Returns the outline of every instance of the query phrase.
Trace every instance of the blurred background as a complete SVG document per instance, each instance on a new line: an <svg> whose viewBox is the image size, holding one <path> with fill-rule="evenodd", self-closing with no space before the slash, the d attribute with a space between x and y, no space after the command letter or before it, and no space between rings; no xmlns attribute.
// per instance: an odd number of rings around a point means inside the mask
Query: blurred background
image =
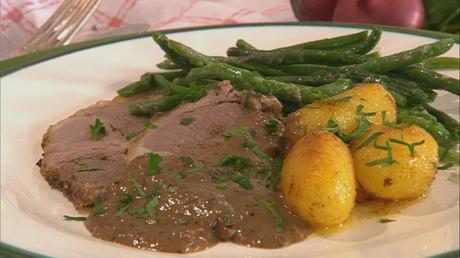
<svg viewBox="0 0 460 258"><path fill-rule="evenodd" d="M374 23L413 28L420 28L456 34L458 38L460 23L460 0L249 0L103 0L71 41L71 43L102 37L154 30L211 25L262 22L289 22L301 20L370 23ZM0 0L0 59L2 60L22 54L21 48L39 29L65 0Z"/></svg>

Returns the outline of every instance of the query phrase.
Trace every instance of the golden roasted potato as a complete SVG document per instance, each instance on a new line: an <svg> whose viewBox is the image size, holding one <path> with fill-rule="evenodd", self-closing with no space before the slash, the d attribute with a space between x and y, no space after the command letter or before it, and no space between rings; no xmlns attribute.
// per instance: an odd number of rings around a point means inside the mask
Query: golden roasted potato
<svg viewBox="0 0 460 258"><path fill-rule="evenodd" d="M396 118L396 108L395 101L391 94L380 85L375 83L370 84L360 84L351 89L329 98L316 101L310 104L305 106L288 116L286 127L287 134L290 140L295 143L307 132L318 130L328 127L328 122L332 119L334 119L346 135L353 131L357 126L357 120L359 117L359 108L361 108L361 112L370 113L376 112L374 115L368 114L367 119L373 124L379 125L383 123L382 112L385 112L385 120L392 123Z"/></svg>
<svg viewBox="0 0 460 258"><path fill-rule="evenodd" d="M281 188L285 196L287 203L291 207L302 217L311 224L322 227L332 226L337 225L345 221L349 216L355 202L356 192L356 186L353 168L353 164L350 152L346 145L337 137L333 133L322 131L308 133L299 141L295 145L289 153L283 163L281 178Z"/></svg>
<svg viewBox="0 0 460 258"><path fill-rule="evenodd" d="M420 127L413 125L402 125L393 128L384 126L376 126L363 136L353 142L351 149L353 157L357 181L367 193L379 198L394 200L403 199L413 199L418 197L425 193L436 174L438 162L438 147L437 143L430 134Z"/></svg>

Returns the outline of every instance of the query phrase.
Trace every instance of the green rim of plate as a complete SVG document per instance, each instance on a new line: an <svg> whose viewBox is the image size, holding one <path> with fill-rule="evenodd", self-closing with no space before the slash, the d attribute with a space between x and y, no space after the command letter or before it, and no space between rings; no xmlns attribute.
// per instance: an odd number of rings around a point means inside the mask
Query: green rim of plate
<svg viewBox="0 0 460 258"><path fill-rule="evenodd" d="M4 76L13 72L44 61L74 52L108 44L151 36L152 32L145 32L143 33L137 33L91 40L36 52L29 54L5 60L0 62L0 77ZM244 24L222 25L193 27L165 30L161 31L168 34L176 33L207 30L227 28L248 27L281 26L313 26L336 27L358 28L365 29L372 29L375 25L368 24L342 23L320 22L283 22L279 23L252 23ZM455 34L451 34L433 31L423 30L413 30L399 27L389 26L382 26L384 31L395 32L404 34L408 34L437 39L451 38L455 40L456 43L459 43L460 36Z"/></svg>
<svg viewBox="0 0 460 258"><path fill-rule="evenodd" d="M139 33L96 39L45 50L5 60L0 62L0 77L10 74L14 72L28 67L41 62L82 50L114 43L151 36L152 32ZM181 28L177 29L161 30L159 31L168 34L217 29L227 29L243 27L295 26L302 27L341 27L350 28L371 29L376 25L368 24L344 23L322 22L277 22L275 23L252 23L223 25L205 26ZM452 38L458 44L460 40L458 35L426 30L415 30L391 26L382 26L383 31L420 36L436 39ZM21 258L25 257L42 258L50 258L50 256L35 253L0 241L0 257L4 257ZM459 257L460 250L452 250L429 258L442 258Z"/></svg>

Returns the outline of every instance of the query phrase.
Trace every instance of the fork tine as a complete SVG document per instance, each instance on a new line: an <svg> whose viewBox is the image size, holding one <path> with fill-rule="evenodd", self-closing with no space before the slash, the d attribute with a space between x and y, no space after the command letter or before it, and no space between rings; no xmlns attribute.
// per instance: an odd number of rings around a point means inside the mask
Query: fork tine
<svg viewBox="0 0 460 258"><path fill-rule="evenodd" d="M70 26L69 32L60 39L61 42L62 40L62 45L67 45L83 26L90 17L90 15L85 15L88 13L92 13L98 6L101 1L102 0L89 0L84 9L82 8L81 12L77 15L76 16L75 23L71 28Z"/></svg>
<svg viewBox="0 0 460 258"><path fill-rule="evenodd" d="M65 0L63 3L49 19L37 32L33 38L23 46L22 50L25 52L30 52L44 48L57 46L69 43L71 39L75 36L102 0Z"/></svg>
<svg viewBox="0 0 460 258"><path fill-rule="evenodd" d="M46 22L45 22L28 42L26 42L22 48L26 51L30 49L31 47L32 46L41 41L45 36L49 30L51 30L56 27L57 24L61 23L64 16L73 5L74 1L72 0L65 0Z"/></svg>

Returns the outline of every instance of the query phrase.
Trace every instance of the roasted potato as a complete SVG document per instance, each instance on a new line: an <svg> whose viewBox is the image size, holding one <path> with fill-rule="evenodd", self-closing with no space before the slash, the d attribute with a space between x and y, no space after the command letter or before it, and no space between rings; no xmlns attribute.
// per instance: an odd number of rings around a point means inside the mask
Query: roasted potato
<svg viewBox="0 0 460 258"><path fill-rule="evenodd" d="M291 207L302 217L307 221L315 226L324 227L337 225L345 221L349 216L355 202L356 192L356 185L354 175L352 158L349 150L345 144L336 136L330 132L320 131L307 133L300 141L298 141L289 153L283 163L281 178L281 188L285 196L287 203Z"/></svg>
<svg viewBox="0 0 460 258"><path fill-rule="evenodd" d="M357 181L367 193L379 198L392 200L405 199L413 199L418 197L425 193L436 174L438 162L438 147L437 143L430 134L420 127L413 125L400 125L396 127L377 126L371 129L367 134L356 140L352 144L351 149L353 157Z"/></svg>
<svg viewBox="0 0 460 258"><path fill-rule="evenodd" d="M346 135L353 131L357 126L357 119L359 116L359 106L362 105L361 113L376 113L365 117L372 123L377 125L382 124L382 112L385 112L385 120L389 122L395 121L396 117L396 108L395 101L391 94L378 84L374 83L370 84L360 84L351 89L329 98L316 101L310 104L305 106L288 116L286 124L287 130L287 134L291 142L295 143L307 132L318 130L328 127L328 122L332 119L334 119Z"/></svg>

